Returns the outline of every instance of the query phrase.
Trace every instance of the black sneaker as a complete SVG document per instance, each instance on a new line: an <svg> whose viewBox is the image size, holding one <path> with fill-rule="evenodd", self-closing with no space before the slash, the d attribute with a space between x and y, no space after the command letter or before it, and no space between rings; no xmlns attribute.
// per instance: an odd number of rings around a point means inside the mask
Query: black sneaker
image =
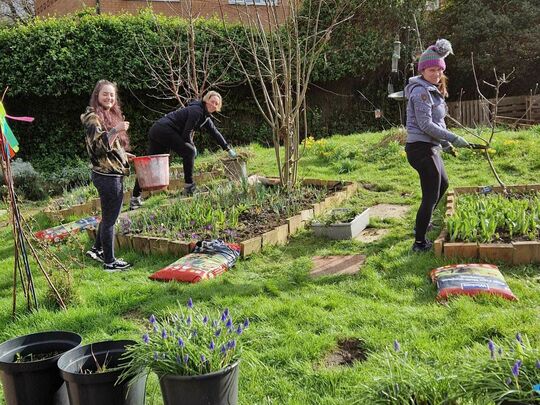
<svg viewBox="0 0 540 405"><path fill-rule="evenodd" d="M116 259L115 261L109 264L103 263L103 267L106 272L116 272L128 269L133 265L127 262L122 259Z"/></svg>
<svg viewBox="0 0 540 405"><path fill-rule="evenodd" d="M427 240L423 241L424 242L415 241L412 247L412 251L415 252L425 252L430 251L433 245L431 241Z"/></svg>
<svg viewBox="0 0 540 405"><path fill-rule="evenodd" d="M194 183L186 183L184 186L184 194L187 196L191 196L195 193L196 189L196 184Z"/></svg>
<svg viewBox="0 0 540 405"><path fill-rule="evenodd" d="M102 263L104 262L103 250L99 250L94 247L91 248L91 249L86 252L86 255L94 260L95 260Z"/></svg>
<svg viewBox="0 0 540 405"><path fill-rule="evenodd" d="M130 202L129 209L131 210L135 210L142 207L143 203L142 199L139 195L139 197L131 197Z"/></svg>

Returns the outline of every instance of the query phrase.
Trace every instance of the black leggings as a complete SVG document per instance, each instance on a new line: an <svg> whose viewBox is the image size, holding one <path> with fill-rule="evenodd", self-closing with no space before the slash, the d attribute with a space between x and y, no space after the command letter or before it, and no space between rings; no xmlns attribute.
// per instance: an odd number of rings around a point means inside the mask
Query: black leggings
<svg viewBox="0 0 540 405"><path fill-rule="evenodd" d="M416 216L416 241L424 241L428 226L435 208L443 196L448 187L448 178L444 168L444 164L439 151L434 152L434 144L423 142L415 142L413 143L407 143L405 149L409 164L419 173L422 193L422 200Z"/></svg>
<svg viewBox="0 0 540 405"><path fill-rule="evenodd" d="M178 131L160 120L151 127L148 134L149 144L147 151L147 155L164 154L168 153L172 150L178 154L182 158L183 162L184 180L187 185L193 183L193 175L194 163L197 151L193 144L182 139ZM133 191L133 197L139 197L142 193L137 179Z"/></svg>
<svg viewBox="0 0 540 405"><path fill-rule="evenodd" d="M115 261L114 250L114 226L121 210L123 199L123 176L111 176L103 175L92 172L92 181L98 191L101 205L102 217L99 226L94 247L98 250L103 249L105 263L109 264Z"/></svg>

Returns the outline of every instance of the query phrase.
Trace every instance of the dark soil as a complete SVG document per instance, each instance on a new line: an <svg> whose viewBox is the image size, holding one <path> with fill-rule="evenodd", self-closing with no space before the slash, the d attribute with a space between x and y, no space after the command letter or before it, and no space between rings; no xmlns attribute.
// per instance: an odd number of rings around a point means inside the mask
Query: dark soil
<svg viewBox="0 0 540 405"><path fill-rule="evenodd" d="M242 226L235 230L234 241L238 243L252 238L272 230L276 227L287 223L286 221L287 217L272 211L262 211L258 212L251 210L241 214L239 218L239 222ZM312 208L313 204L318 202L313 194L308 192L301 203L301 210ZM339 184L328 190L328 195L330 195L337 191L343 190L343 185ZM290 215L292 216L299 214L301 212L297 212Z"/></svg>
<svg viewBox="0 0 540 405"><path fill-rule="evenodd" d="M346 366L352 365L356 361L364 362L367 358L367 351L364 341L356 338L349 338L338 341L338 345L336 349L327 355L324 361L324 365L327 367Z"/></svg>

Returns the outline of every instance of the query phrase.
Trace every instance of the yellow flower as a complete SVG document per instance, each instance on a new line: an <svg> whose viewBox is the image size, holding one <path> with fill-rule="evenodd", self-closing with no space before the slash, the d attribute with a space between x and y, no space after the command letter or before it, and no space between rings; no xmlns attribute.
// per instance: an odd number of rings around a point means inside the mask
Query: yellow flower
<svg viewBox="0 0 540 405"><path fill-rule="evenodd" d="M495 149L491 148L490 147L487 151L488 153L492 155L497 153L497 151Z"/></svg>

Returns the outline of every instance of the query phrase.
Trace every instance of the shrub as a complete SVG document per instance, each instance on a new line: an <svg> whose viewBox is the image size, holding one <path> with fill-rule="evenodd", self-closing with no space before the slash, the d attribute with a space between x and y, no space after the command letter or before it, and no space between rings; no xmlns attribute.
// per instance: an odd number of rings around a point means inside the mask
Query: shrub
<svg viewBox="0 0 540 405"><path fill-rule="evenodd" d="M35 170L31 163L25 162L21 159L15 159L11 165L12 176L16 194L20 197L34 201L42 200L48 197L45 189L45 185L43 176ZM4 173L0 171L1 183L5 185ZM2 197L5 198L7 190L4 186L2 189Z"/></svg>
<svg viewBox="0 0 540 405"><path fill-rule="evenodd" d="M58 195L64 191L68 191L76 187L88 185L91 180L89 164L81 159L76 159L67 166L62 166L59 170L46 175L47 186L49 195Z"/></svg>

